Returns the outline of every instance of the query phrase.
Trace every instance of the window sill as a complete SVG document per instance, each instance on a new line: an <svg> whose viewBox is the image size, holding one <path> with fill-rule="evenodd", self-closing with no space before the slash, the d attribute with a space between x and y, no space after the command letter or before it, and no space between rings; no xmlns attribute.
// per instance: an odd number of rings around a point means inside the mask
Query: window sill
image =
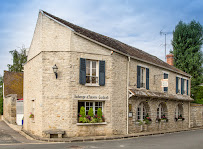
<svg viewBox="0 0 203 149"><path fill-rule="evenodd" d="M104 122L100 123L77 123L77 126L85 126L98 125L106 125L107 123L108 122Z"/></svg>
<svg viewBox="0 0 203 149"><path fill-rule="evenodd" d="M96 87L101 86L98 84L85 84L85 86Z"/></svg>

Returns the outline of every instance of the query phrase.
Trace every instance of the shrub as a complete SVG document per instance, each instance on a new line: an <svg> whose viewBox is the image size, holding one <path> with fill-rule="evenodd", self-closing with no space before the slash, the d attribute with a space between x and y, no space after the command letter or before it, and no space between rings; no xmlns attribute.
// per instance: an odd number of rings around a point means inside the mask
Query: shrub
<svg viewBox="0 0 203 149"><path fill-rule="evenodd" d="M85 110L86 109L82 106L80 109L80 113L81 117L86 117Z"/></svg>
<svg viewBox="0 0 203 149"><path fill-rule="evenodd" d="M100 107L97 112L98 117L102 118L102 111Z"/></svg>
<svg viewBox="0 0 203 149"><path fill-rule="evenodd" d="M93 109L94 108L90 108L88 112L88 116L93 117L94 116Z"/></svg>

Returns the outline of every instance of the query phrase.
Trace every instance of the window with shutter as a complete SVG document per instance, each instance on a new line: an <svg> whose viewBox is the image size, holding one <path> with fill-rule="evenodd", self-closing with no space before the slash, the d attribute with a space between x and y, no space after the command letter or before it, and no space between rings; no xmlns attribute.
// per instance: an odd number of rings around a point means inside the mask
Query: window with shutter
<svg viewBox="0 0 203 149"><path fill-rule="evenodd" d="M87 86L90 85L90 86L93 85L97 85L104 86L105 84L105 61L89 60L81 58L80 59L80 84L87 85Z"/></svg>
<svg viewBox="0 0 203 149"><path fill-rule="evenodd" d="M166 73L164 73L164 79L168 79L168 74ZM163 87L164 92L168 92L168 87Z"/></svg>

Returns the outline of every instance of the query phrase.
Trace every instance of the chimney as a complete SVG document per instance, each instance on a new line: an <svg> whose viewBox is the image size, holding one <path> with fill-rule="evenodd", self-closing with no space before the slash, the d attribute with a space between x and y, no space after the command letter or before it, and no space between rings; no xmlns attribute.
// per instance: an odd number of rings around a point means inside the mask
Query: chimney
<svg viewBox="0 0 203 149"><path fill-rule="evenodd" d="M173 62L174 58L173 59L174 55L172 54L168 54L167 56L166 54L167 62L168 64L173 66Z"/></svg>

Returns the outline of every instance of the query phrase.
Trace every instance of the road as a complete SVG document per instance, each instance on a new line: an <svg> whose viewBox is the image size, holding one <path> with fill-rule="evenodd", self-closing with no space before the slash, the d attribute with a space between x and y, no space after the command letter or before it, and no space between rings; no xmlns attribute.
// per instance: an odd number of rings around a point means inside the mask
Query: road
<svg viewBox="0 0 203 149"><path fill-rule="evenodd" d="M89 148L96 149L116 149L120 148L131 149L203 149L203 130L198 130L186 131L178 133L174 133L161 135L147 136L143 137L126 139L118 140L105 141L89 142L67 143L53 143L41 142L32 140L28 140L16 132L14 132L10 130L5 131L2 126L2 122L0 122L0 149L55 149L85 149Z"/></svg>

